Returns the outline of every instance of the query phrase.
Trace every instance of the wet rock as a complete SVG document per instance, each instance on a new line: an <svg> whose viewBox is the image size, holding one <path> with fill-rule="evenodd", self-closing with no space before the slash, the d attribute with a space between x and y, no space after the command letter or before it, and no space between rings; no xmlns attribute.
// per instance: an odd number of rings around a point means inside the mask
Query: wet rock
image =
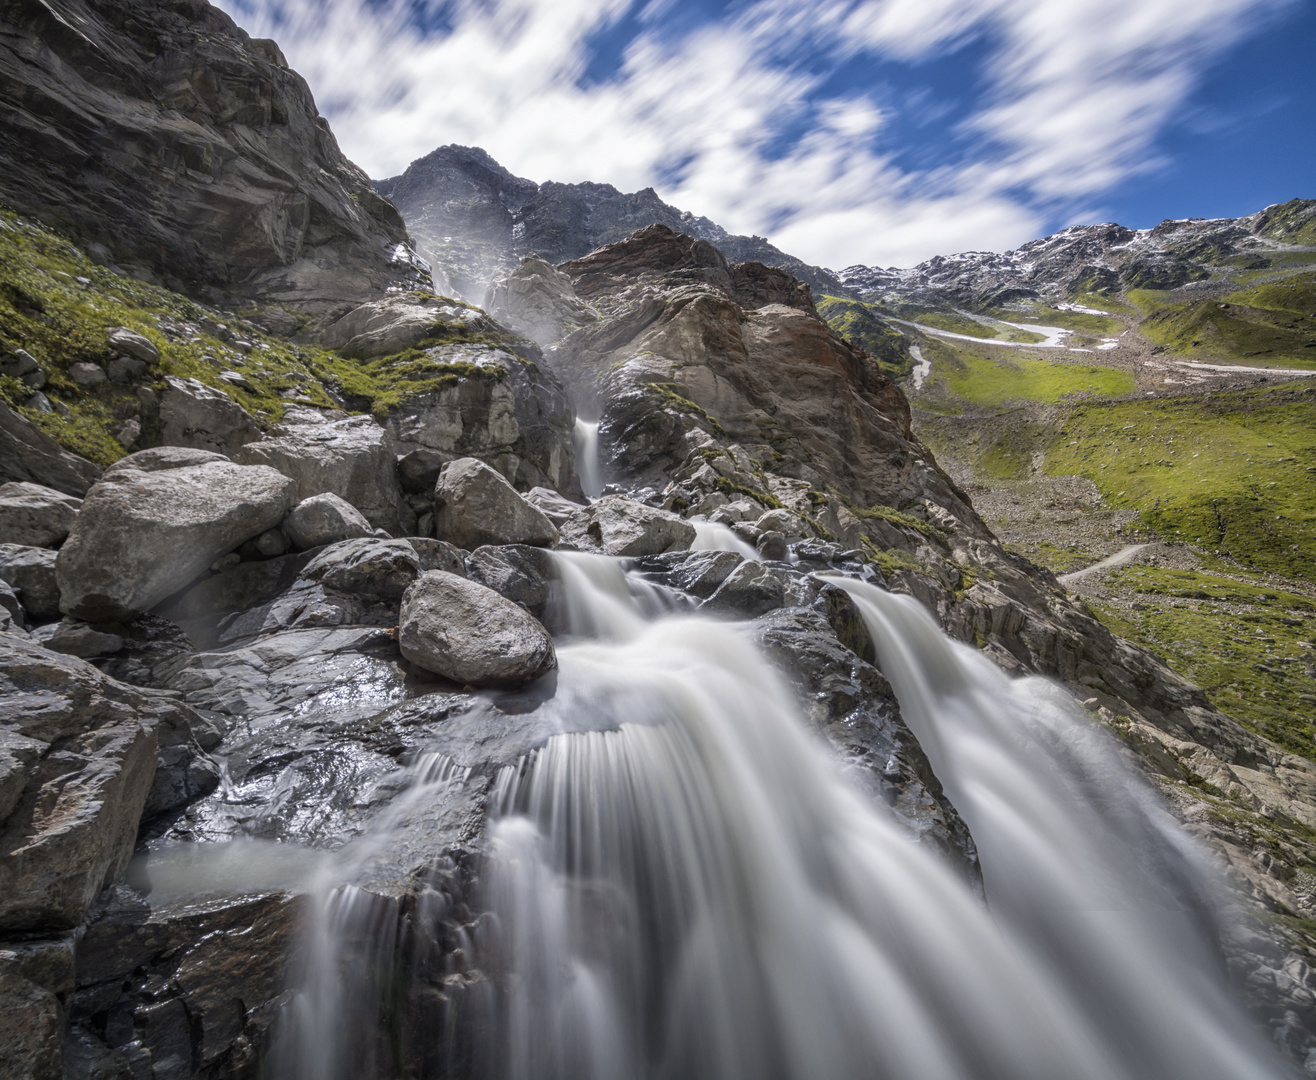
<svg viewBox="0 0 1316 1080"><path fill-rule="evenodd" d="M123 872L131 855L139 821L156 770L157 726L176 707L108 678L84 661L52 652L10 634L0 652L0 850L0 931L58 930L75 927L98 890Z"/></svg>
<svg viewBox="0 0 1316 1080"><path fill-rule="evenodd" d="M101 473L101 468L90 461L65 451L52 438L0 401L0 481L28 481L81 497Z"/></svg>
<svg viewBox="0 0 1316 1080"><path fill-rule="evenodd" d="M69 1002L74 988L74 939L70 937L29 942L0 944L0 1006L6 1022L0 1027L0 1059L4 1077L18 1080L64 1080L63 1043Z"/></svg>
<svg viewBox="0 0 1316 1080"><path fill-rule="evenodd" d="M448 542L425 537L408 537L406 539L418 556L422 571L440 570L466 577L465 562L465 552Z"/></svg>
<svg viewBox="0 0 1316 1080"><path fill-rule="evenodd" d="M519 606L483 585L437 570L422 575L403 597L398 639L403 656L416 665L458 683L492 687L514 687L536 679L557 667L552 640L542 625Z"/></svg>
<svg viewBox="0 0 1316 1080"><path fill-rule="evenodd" d="M9 621L8 625L0 629L11 629L15 626L22 627L26 620L25 613L16 591L7 582L0 578L0 608L8 617Z"/></svg>
<svg viewBox="0 0 1316 1080"><path fill-rule="evenodd" d="M37 620L53 618L59 614L60 591L56 571L57 553L49 549L9 544L0 545L0 578L16 590L28 616Z"/></svg>
<svg viewBox="0 0 1316 1080"><path fill-rule="evenodd" d="M108 334L108 343L110 347L143 364L150 365L160 362L160 352L153 342L141 334L124 327L111 328Z"/></svg>
<svg viewBox="0 0 1316 1080"><path fill-rule="evenodd" d="M687 550L695 539L696 531L693 526L675 514L645 505L621 495L608 495L575 512L562 527L562 541L578 550L617 556L642 556L659 554L668 550Z"/></svg>
<svg viewBox="0 0 1316 1080"><path fill-rule="evenodd" d="M302 576L337 591L383 600L398 600L422 572L420 559L415 548L406 540L382 540L375 537L349 540L330 546L316 556L302 571Z"/></svg>
<svg viewBox="0 0 1316 1080"><path fill-rule="evenodd" d="M372 527L363 515L347 501L332 493L324 493L305 499L290 511L280 527L295 548L303 550L348 539L372 536Z"/></svg>
<svg viewBox="0 0 1316 1080"><path fill-rule="evenodd" d="M650 579L679 590L699 599L708 599L717 589L745 560L739 553L719 550L702 550L667 554L640 560L637 565Z"/></svg>
<svg viewBox="0 0 1316 1080"><path fill-rule="evenodd" d="M91 490L56 563L62 611L89 621L121 619L151 608L205 571L214 561L247 540L279 524L292 502L294 483L269 467L240 465L196 449L162 448L133 454L117 463Z"/></svg>
<svg viewBox="0 0 1316 1080"><path fill-rule="evenodd" d="M167 445L208 450L231 456L243 445L260 439L261 432L253 417L240 405L225 394L194 379L165 376L167 387L160 399L159 414L162 441Z"/></svg>
<svg viewBox="0 0 1316 1080"><path fill-rule="evenodd" d="M701 607L702 611L749 616L758 616L779 607L810 602L818 594L819 585L806 578L801 578L781 568L769 566L758 562L744 562L734 570Z"/></svg>
<svg viewBox="0 0 1316 1080"><path fill-rule="evenodd" d="M790 553L785 535L779 531L767 531L760 533L755 542L756 551L763 559L776 562L785 561Z"/></svg>
<svg viewBox="0 0 1316 1080"><path fill-rule="evenodd" d="M436 511L435 528L439 537L465 549L472 550L486 544L528 544L534 546L552 546L558 539L558 530L544 515L521 497L502 475L480 460L473 458L461 458L446 464L441 471L434 493Z"/></svg>
<svg viewBox="0 0 1316 1080"><path fill-rule="evenodd" d="M117 634L100 631L85 623L66 619L40 628L31 634L33 641L52 651L82 658L89 658L111 655L120 651L124 646L124 639Z"/></svg>
<svg viewBox="0 0 1316 1080"><path fill-rule="evenodd" d="M18 482L0 485L0 543L53 548L63 542L82 503L80 499L38 484Z"/></svg>
<svg viewBox="0 0 1316 1080"><path fill-rule="evenodd" d="M374 528L381 528L393 535L409 533L415 522L399 486L396 464L397 453L391 435L368 417L354 417L326 423L304 423L285 425L280 435L247 444L232 456L242 464L270 466L296 481L298 497L303 500L329 492L355 506Z"/></svg>
<svg viewBox="0 0 1316 1080"><path fill-rule="evenodd" d="M546 549L523 545L481 546L466 558L465 576L523 607L538 619L542 619L552 591L552 584L556 574L552 556Z"/></svg>
<svg viewBox="0 0 1316 1080"><path fill-rule="evenodd" d="M570 516L581 509L581 503L570 500L556 492L542 487L533 487L523 496L528 503L547 517L559 529Z"/></svg>

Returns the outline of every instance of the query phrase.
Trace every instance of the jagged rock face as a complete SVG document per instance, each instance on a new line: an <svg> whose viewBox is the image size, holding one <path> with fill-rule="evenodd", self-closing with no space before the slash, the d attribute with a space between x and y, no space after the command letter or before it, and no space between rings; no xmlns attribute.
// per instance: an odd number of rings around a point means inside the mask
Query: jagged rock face
<svg viewBox="0 0 1316 1080"><path fill-rule="evenodd" d="M376 189L396 204L438 274L448 278L443 287L477 303L490 282L532 253L551 263L578 258L600 246L616 242L653 223L711 242L735 261L755 261L785 269L820 292L844 291L835 275L779 251L762 237L732 235L710 220L680 210L664 202L652 188L626 194L605 183L539 183L515 176L480 149L449 145L413 162L401 176L375 182Z"/></svg>
<svg viewBox="0 0 1316 1080"><path fill-rule="evenodd" d="M252 39L206 1L53 0L5 7L0 48L0 199L72 234L92 251L187 292L214 287L322 317L379 295L390 284L426 280L407 252L406 230L394 207L376 194L365 175L342 155L303 78L292 72L274 42Z"/></svg>
<svg viewBox="0 0 1316 1080"><path fill-rule="evenodd" d="M527 257L512 271L495 278L485 296L484 306L491 316L515 331L523 334L543 347L557 341L569 332L598 320L598 314L577 297L567 276L540 257L533 255Z"/></svg>

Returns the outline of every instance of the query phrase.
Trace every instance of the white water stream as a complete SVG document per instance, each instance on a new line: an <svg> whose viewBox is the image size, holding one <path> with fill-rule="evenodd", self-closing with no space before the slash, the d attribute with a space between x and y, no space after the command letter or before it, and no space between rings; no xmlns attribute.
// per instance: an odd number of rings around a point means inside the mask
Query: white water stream
<svg viewBox="0 0 1316 1080"><path fill-rule="evenodd" d="M600 425L598 421L587 421L576 417L573 433L573 443L575 452L577 473L580 480L582 490L587 497L596 498L602 495L605 484L602 478L599 445L599 429Z"/></svg>
<svg viewBox="0 0 1316 1080"><path fill-rule="evenodd" d="M536 709L558 734L495 777L488 805L491 852L482 899L488 913L476 951L490 979L477 1074L496 1080L1261 1080L1284 1074L1226 992L1213 915L1214 882L1187 837L1119 758L1106 736L1056 688L1036 679L1011 682L984 657L949 641L913 601L838 577L859 607L905 717L978 843L988 906L941 856L916 844L890 811L850 787L831 748L807 728L791 688L735 624L672 611L671 599L598 555L557 555L567 631L559 641L556 692ZM343 1060L341 1030L363 1001L341 986L340 939L368 939L366 995L390 980L392 938L366 898L340 888L314 922L310 983L298 1001L300 1078L373 1077L369 1059ZM449 765L422 779L384 824L395 829L412 805L466 776Z"/></svg>

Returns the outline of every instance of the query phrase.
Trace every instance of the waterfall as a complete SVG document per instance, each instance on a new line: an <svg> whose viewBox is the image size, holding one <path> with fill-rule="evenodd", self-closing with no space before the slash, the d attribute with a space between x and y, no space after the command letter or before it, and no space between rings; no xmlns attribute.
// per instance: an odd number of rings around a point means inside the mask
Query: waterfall
<svg viewBox="0 0 1316 1080"><path fill-rule="evenodd" d="M604 487L601 469L599 445L599 421L587 421L577 416L573 432L573 442L575 453L577 471L584 494L592 499L602 495Z"/></svg>
<svg viewBox="0 0 1316 1080"><path fill-rule="evenodd" d="M696 538L691 546L691 550L723 550L735 552L752 561L763 561L755 547L740 537L727 525L696 518L689 522L696 528Z"/></svg>

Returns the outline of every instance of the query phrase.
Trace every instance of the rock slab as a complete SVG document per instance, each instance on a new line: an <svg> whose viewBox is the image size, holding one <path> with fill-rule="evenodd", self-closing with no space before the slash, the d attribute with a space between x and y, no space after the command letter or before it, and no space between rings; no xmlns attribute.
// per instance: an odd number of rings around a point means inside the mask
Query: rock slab
<svg viewBox="0 0 1316 1080"><path fill-rule="evenodd" d="M616 556L640 557L688 549L695 539L696 531L693 525L673 513L649 506L619 495L610 495L597 500L589 506L574 513L562 527L562 540L578 550Z"/></svg>
<svg viewBox="0 0 1316 1080"><path fill-rule="evenodd" d="M467 457L450 462L443 467L435 488L436 530L438 537L470 551L485 545L522 544L544 547L555 545L559 531L545 515L527 502L500 473L478 459Z"/></svg>
<svg viewBox="0 0 1316 1080"><path fill-rule="evenodd" d="M516 687L542 676L557 667L552 639L542 625L518 605L482 585L440 570L424 573L403 595L398 638L403 656L421 668L457 682L480 687Z"/></svg>

